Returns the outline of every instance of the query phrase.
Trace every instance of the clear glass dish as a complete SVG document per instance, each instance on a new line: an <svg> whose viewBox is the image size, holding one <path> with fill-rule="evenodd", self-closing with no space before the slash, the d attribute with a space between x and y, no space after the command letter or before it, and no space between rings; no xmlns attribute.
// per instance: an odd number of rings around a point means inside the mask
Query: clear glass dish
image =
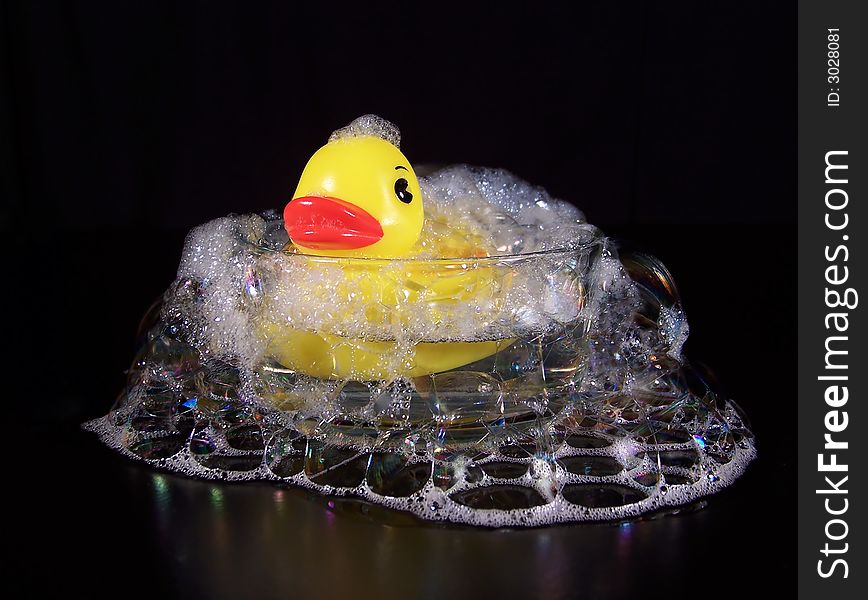
<svg viewBox="0 0 868 600"><path fill-rule="evenodd" d="M353 496L426 518L497 527L622 518L695 500L735 480L755 454L752 435L737 406L717 395L680 355L687 328L672 278L660 262L641 254L619 258L612 245L591 226L578 224L568 246L531 253L456 259L351 259L296 254L286 250L281 221L249 215L225 218L189 235L177 280L143 320L141 349L130 371L128 385L109 414L88 424L107 444L125 454L177 472L210 479L281 481L331 494Z"/></svg>

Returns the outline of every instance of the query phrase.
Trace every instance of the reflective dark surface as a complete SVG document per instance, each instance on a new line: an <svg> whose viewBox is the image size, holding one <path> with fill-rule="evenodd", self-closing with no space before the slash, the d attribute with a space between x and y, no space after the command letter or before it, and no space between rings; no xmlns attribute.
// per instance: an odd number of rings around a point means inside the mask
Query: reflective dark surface
<svg viewBox="0 0 868 600"><path fill-rule="evenodd" d="M625 597L632 592L662 598L664 590L691 590L705 599L734 591L755 568L782 574L771 558L761 567L750 560L758 544L767 549L784 516L767 505L771 493L760 479L761 468L753 468L733 487L709 500L708 506L681 514L621 524L563 526L524 530L487 530L424 524L407 517L350 501L312 497L302 491L257 484L232 485L193 480L151 470L113 455L85 434L67 432L59 437L59 453L75 449L81 468L51 468L53 479L34 484L29 516L52 524L22 543L37 562L29 564L38 588L167 593L174 597L408 597L463 597L475 591L482 597ZM51 577L42 577L47 564L51 564Z"/></svg>
<svg viewBox="0 0 868 600"><path fill-rule="evenodd" d="M14 425L16 464L27 467L7 478L5 491L13 506L4 512L14 554L12 570L34 596L47 593L166 597L522 597L653 598L675 596L721 598L744 594L755 577L771 578L789 592L795 548L794 401L793 369L795 309L794 235L772 227L673 227L666 230L608 229L659 256L676 277L692 329L685 351L691 360L709 363L752 420L760 456L733 486L680 514L621 524L562 526L524 530L485 530L417 523L412 518L347 501L334 502L297 490L259 484L232 485L187 479L154 470L119 457L77 428L80 421L105 413L123 382L122 370L132 357L136 321L173 275L182 236L168 236L160 246L136 247L109 235L67 240L68 270L58 271L52 280L34 278L27 289L29 312L54 315L39 335L22 327L16 339L33 346L22 350L23 362L11 394L26 418ZM114 242L124 250L102 259L97 270L92 258Z"/></svg>

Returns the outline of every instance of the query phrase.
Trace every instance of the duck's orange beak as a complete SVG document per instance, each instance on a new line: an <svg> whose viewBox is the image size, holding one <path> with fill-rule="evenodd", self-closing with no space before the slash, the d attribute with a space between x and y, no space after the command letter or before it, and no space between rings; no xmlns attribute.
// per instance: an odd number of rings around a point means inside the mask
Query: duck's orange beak
<svg viewBox="0 0 868 600"><path fill-rule="evenodd" d="M292 199L284 208L284 224L291 240L301 246L313 249L355 249L368 246L380 240L384 234L382 227L376 219L363 209L349 202L334 197L305 196Z"/></svg>

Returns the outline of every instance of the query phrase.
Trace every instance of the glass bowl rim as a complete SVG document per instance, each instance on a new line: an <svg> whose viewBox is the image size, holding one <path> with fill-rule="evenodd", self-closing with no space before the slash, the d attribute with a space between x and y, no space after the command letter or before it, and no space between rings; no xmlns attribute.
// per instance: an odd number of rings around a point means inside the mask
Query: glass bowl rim
<svg viewBox="0 0 868 600"><path fill-rule="evenodd" d="M479 263L488 264L546 257L561 254L570 254L587 251L602 243L604 237L601 230L594 225L585 222L573 224L589 234L589 239L577 242L573 245L535 251L472 257L373 257L335 256L296 252L288 252L281 248L268 247L258 242L246 241L264 253L271 254L280 254L295 260L309 260L315 262L326 262L372 264L442 264Z"/></svg>

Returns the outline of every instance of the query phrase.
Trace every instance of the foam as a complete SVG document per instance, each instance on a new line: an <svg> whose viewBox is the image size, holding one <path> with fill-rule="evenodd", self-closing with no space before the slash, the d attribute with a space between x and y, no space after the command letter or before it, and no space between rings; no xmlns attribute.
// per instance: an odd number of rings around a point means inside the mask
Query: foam
<svg viewBox="0 0 868 600"><path fill-rule="evenodd" d="M164 296L160 316L130 372L129 385L108 415L84 425L111 447L132 458L187 476L228 481L275 480L338 496L354 496L425 519L492 527L515 527L628 518L693 502L734 482L756 454L754 439L736 404L719 396L682 356L689 327L671 276L657 260L640 254L625 258L575 207L505 171L457 164L420 179L427 219L420 242L406 260L326 258L294 253L278 212L228 216L196 227L187 237L176 279ZM280 365L268 346L284 329L333 336L340 341L390 342L377 377L320 378ZM498 341L498 352L455 370L411 377L408 370L421 343ZM332 139L375 134L397 145L401 135L392 124L368 114L333 135ZM509 506L489 507L496 497ZM453 255L470 248L475 255Z"/></svg>
<svg viewBox="0 0 868 600"><path fill-rule="evenodd" d="M134 377L130 388L110 414L85 425L108 445L125 455L183 475L212 480L282 482L337 496L352 496L426 519L489 527L524 527L583 521L619 520L682 506L724 488L740 476L756 454L754 441L737 407L700 384L680 352L688 330L683 311L677 304L655 305L661 292L637 286L607 241L590 269L585 317L593 315L587 371L560 409L537 408L541 429L496 419L525 401L510 396L511 384L521 378L501 380L491 374L462 371L434 376L431 382L401 378L387 385L325 381L277 368L253 369L241 365L237 401L226 407L219 402L203 407L200 368L219 375L221 369L207 361L232 359L240 344L214 344L214 333L199 338L207 343L190 369L162 368ZM197 424L161 457L160 446L179 433L139 431L135 415L162 414L147 402L162 393L152 374L157 371L170 390L184 398L189 381L195 382ZM207 257L227 259L241 246L200 235L208 229L195 230L187 241L191 250L178 273L186 278L203 277L210 286L226 277L224 270L209 268ZM380 475L371 476L373 457L385 452L406 469L415 465L427 473L427 481L417 490L402 496L389 495L374 485ZM362 481L348 485L321 482L316 468L286 473L281 468L283 457L317 465L324 451L347 451L334 468L358 460L369 466ZM541 504L505 510L467 506L467 499L492 488L533 493ZM246 217L219 221L212 228L248 241L268 229L267 222ZM239 410L250 416L243 423L256 423L264 444L263 450L241 450L226 440L239 426ZM461 432L452 430L456 416L468 417L468 405L486 422L483 438L460 441ZM198 299L210 317L217 306L241 313L250 286L246 284L220 301ZM612 493L626 500L611 506L582 506L589 489L607 492L590 503L611 501ZM580 465L602 460L617 466L611 471L570 470L575 459ZM485 470L503 463L525 469L517 475L499 476ZM659 314L653 325L630 315ZM436 395L439 387L460 392L455 398ZM601 444L571 443L570 436L596 440ZM347 418L369 433L346 429ZM480 399L467 405L466 396L480 390ZM246 264L230 259L239 273L246 272ZM202 443L213 449L202 459ZM167 361L152 351L150 361ZM351 407L361 393L358 410ZM669 356L667 363L651 356ZM214 455L224 462L207 462ZM385 417L390 425L375 424ZM418 411L432 410L420 419ZM182 277L177 285L189 288Z"/></svg>
<svg viewBox="0 0 868 600"><path fill-rule="evenodd" d="M430 226L411 262L315 258L291 252L272 251L287 242L277 214L229 216L196 227L187 238L173 293L167 297L163 318L185 322L195 345L217 355L229 355L251 367L262 359L263 339L257 321L291 326L297 329L372 340L405 339L410 346L418 342L495 340L544 333L577 318L584 288L580 271L593 249L599 232L592 226L581 221L580 213L503 171L456 166L424 179L427 220L446 224L440 232ZM490 256L425 263L431 247L444 245L432 238L454 236L458 230L463 237L486 241ZM466 273L455 289L461 301L433 300L438 293L414 289L439 279L441 272L460 270ZM504 201L504 190L516 190L524 200L512 203ZM381 298L371 286L385 286L389 297Z"/></svg>
<svg viewBox="0 0 868 600"><path fill-rule="evenodd" d="M399 129L392 123L376 115L370 114L366 114L356 119L348 125L333 132L329 138L329 142L355 137L368 136L378 137L387 141L399 148L401 138Z"/></svg>
<svg viewBox="0 0 868 600"><path fill-rule="evenodd" d="M440 232L436 225L449 224L450 229L465 232L466 236L478 239L489 255L512 255L575 247L594 234L595 229L585 222L583 213L569 203L552 197L541 188L530 184L505 170L484 168L465 165L455 165L433 173L419 180L426 203L426 225L421 243L422 247L437 246L433 241Z"/></svg>
<svg viewBox="0 0 868 600"><path fill-rule="evenodd" d="M233 471L204 467L187 448L169 458L147 461L157 467L195 478L238 482L253 481L272 481L313 490L326 495L356 497L392 509L412 514L424 520L450 522L490 528L509 527L533 527L576 522L613 521L635 518L646 513L662 511L687 505L705 496L719 492L738 478L757 454L752 443L739 448L726 465L701 465L701 476L693 483L668 484L664 473L656 487L637 486L634 475L655 463L649 460L629 470L613 476L599 477L578 475L565 470L560 461L573 456L619 456L617 451L581 452L572 448L561 451L546 460L532 458L525 461L529 468L525 475L510 480L484 476L473 484L465 477L446 491L429 481L418 491L406 497L395 497L376 493L365 480L353 487L339 487L319 484L304 471L292 476L282 477L269 468L264 459L261 464L247 471ZM471 508L453 499L463 492L494 487L499 484L511 484L537 490L551 501L539 506L506 510ZM574 504L564 497L563 490L584 484L599 485L619 485L648 495L637 501L622 506L591 507ZM97 434L108 446L132 459L141 460L140 456L130 451L115 427L105 417L86 423L85 428ZM642 451L646 446L634 445L631 450ZM409 459L410 464L422 462L422 458ZM692 446L683 445L667 447L673 449ZM677 468L670 471L676 476Z"/></svg>

